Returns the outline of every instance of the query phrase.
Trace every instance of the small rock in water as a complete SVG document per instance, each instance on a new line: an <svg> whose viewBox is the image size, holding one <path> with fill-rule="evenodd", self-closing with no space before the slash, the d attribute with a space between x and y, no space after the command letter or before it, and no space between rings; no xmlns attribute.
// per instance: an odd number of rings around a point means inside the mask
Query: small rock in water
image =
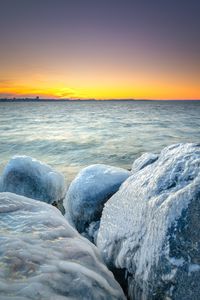
<svg viewBox="0 0 200 300"><path fill-rule="evenodd" d="M165 148L154 162L136 172L125 181L119 191L106 203L103 211L97 238L97 245L108 266L118 271L117 277L127 288L130 299L138 300L143 299L158 299L189 300L200 299L200 221L200 144L178 144Z"/></svg>
<svg viewBox="0 0 200 300"><path fill-rule="evenodd" d="M138 171L151 164L157 160L158 159L158 155L153 153L144 153L144 154L134 161L134 162L132 166L131 173L133 174Z"/></svg>
<svg viewBox="0 0 200 300"><path fill-rule="evenodd" d="M107 300L114 299L123 300L125 297L120 286L115 280L113 275L104 264L97 248L86 239L80 236L76 230L72 228L59 211L51 205L11 193L0 193L0 299L5 300L48 300L87 299L91 300L96 299L103 299Z"/></svg>
<svg viewBox="0 0 200 300"><path fill-rule="evenodd" d="M90 230L89 227L92 222L98 222L95 224L99 224L104 204L113 194L117 192L122 183L130 176L130 172L123 169L105 165L99 164L95 164L97 165L92 165L83 169L72 182L67 192L66 196L64 200L64 204L66 215L65 215L68 220L79 232L93 241L94 235L96 235L96 231L98 230L97 226L95 225L96 230ZM90 232L92 235L91 237Z"/></svg>
<svg viewBox="0 0 200 300"><path fill-rule="evenodd" d="M57 202L64 198L65 188L63 175L57 172L47 165L30 157L26 156L14 156L9 162L6 166L3 172L2 177L2 186L1 190L4 192L10 192L49 203Z"/></svg>

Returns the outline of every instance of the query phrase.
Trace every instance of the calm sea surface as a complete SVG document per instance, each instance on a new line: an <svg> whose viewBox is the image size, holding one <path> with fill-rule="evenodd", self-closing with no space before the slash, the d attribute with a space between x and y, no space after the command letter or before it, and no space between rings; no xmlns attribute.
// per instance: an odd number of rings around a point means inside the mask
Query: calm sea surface
<svg viewBox="0 0 200 300"><path fill-rule="evenodd" d="M183 102L155 101L111 101L107 102L103 101L78 101L76 102L32 102L0 103L0 174L5 165L12 156L17 154L24 155L28 155L45 162L64 174L67 181L71 181L80 169L91 164L100 163L123 167L129 169L136 158L145 152L158 152L164 147L173 143L186 142L200 142L200 101Z"/></svg>

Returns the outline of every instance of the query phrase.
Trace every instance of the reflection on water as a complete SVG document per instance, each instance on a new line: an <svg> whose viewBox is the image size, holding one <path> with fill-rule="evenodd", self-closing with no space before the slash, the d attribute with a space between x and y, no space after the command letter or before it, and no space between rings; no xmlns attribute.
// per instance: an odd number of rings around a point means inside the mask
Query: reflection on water
<svg viewBox="0 0 200 300"><path fill-rule="evenodd" d="M11 157L16 154L23 154L32 156L51 165L51 166L64 173L65 177L71 180L81 168L94 163L103 163L122 167L126 168L130 168L134 159L146 151L159 152L163 147L173 143L186 142L200 142L200 102L176 102L126 101L98 102L78 101L76 102L61 102L12 103L0 103L0 172Z"/></svg>

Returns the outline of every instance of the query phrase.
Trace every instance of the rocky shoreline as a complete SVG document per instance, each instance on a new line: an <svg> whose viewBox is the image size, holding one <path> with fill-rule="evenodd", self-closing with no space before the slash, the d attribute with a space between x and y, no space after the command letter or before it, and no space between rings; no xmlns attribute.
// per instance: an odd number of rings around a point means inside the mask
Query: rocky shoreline
<svg viewBox="0 0 200 300"><path fill-rule="evenodd" d="M90 166L82 170L66 189L63 175L46 165L28 156L15 156L6 166L0 178L0 267L0 299L35 299L115 299L150 300L157 299L192 300L200 298L200 180L200 144L187 143L174 145L164 148L159 155L148 153L144 154L133 163L131 171L100 164ZM58 208L62 201L65 209L62 213L51 204L55 203Z"/></svg>

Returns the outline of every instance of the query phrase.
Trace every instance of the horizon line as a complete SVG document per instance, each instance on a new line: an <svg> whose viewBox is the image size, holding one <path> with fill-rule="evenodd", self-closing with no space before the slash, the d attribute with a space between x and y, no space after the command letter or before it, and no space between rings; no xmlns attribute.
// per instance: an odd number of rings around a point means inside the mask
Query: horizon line
<svg viewBox="0 0 200 300"><path fill-rule="evenodd" d="M30 101L36 102L45 101L61 101L59 102L69 101L73 102L74 101L200 101L200 99L171 99L173 98L167 99L157 99L139 98L108 98L110 99L104 98L99 99L93 98L76 98L72 99L68 98L41 98L37 97L33 98L32 97L28 97L22 98L24 97L17 97L9 98L3 97L5 98L0 98L0 101L8 101L12 102L19 101L25 101L23 102Z"/></svg>

